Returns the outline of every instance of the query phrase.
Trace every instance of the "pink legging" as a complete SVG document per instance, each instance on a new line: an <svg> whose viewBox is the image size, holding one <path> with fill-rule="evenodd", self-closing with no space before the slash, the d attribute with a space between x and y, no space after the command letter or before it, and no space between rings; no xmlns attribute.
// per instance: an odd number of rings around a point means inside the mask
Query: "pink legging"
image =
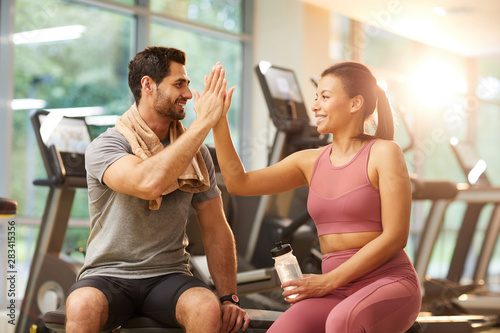
<svg viewBox="0 0 500 333"><path fill-rule="evenodd" d="M412 264L405 252L401 251L392 259L374 271L365 276L331 292L324 297L305 299L295 304L282 314L267 332L272 333L319 333L323 332L330 333L402 333L410 328L418 315L421 304L421 296L420 285ZM329 272L351 257L359 249L353 249L324 255L322 267L323 273Z"/></svg>

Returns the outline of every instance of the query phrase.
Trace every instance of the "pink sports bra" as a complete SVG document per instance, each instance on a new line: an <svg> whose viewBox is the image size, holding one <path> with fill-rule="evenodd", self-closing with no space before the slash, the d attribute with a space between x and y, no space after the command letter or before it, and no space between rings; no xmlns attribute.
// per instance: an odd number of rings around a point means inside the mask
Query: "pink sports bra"
<svg viewBox="0 0 500 333"><path fill-rule="evenodd" d="M366 142L351 161L344 165L337 167L332 165L330 161L330 155L332 148L331 144L325 148L316 161L311 178L307 205L309 213L316 225L318 235L361 232L382 231L380 193L370 182L367 170L368 161L371 148L376 139Z"/></svg>

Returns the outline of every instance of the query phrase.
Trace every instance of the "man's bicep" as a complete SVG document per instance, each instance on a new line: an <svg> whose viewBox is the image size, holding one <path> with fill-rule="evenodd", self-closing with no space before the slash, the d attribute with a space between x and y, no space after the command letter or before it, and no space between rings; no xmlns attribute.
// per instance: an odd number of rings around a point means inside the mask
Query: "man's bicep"
<svg viewBox="0 0 500 333"><path fill-rule="evenodd" d="M102 183L117 192L118 192L136 196L138 184L136 175L135 175L137 167L142 161L140 158L134 155L129 154L119 158L108 166L104 172L102 178Z"/></svg>

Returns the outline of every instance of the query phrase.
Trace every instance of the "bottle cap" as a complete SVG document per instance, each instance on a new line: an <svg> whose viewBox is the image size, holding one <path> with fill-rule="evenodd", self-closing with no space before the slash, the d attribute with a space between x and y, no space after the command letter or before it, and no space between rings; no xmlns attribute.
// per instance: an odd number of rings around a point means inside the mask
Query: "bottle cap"
<svg viewBox="0 0 500 333"><path fill-rule="evenodd" d="M276 247L271 250L271 253L272 257L277 257L283 255L287 253L292 252L292 248L290 244L283 244L282 241L280 241L276 243Z"/></svg>

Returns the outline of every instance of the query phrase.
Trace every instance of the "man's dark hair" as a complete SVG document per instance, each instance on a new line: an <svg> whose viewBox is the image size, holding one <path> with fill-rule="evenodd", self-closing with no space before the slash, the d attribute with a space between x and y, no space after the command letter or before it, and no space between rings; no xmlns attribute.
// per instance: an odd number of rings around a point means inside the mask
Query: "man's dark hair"
<svg viewBox="0 0 500 333"><path fill-rule="evenodd" d="M128 66L129 70L128 83L137 105L138 105L141 98L141 80L144 76L148 76L159 85L165 77L170 74L170 65L171 61L186 65L186 55L183 51L174 48L160 47L149 47L138 53L130 62Z"/></svg>

